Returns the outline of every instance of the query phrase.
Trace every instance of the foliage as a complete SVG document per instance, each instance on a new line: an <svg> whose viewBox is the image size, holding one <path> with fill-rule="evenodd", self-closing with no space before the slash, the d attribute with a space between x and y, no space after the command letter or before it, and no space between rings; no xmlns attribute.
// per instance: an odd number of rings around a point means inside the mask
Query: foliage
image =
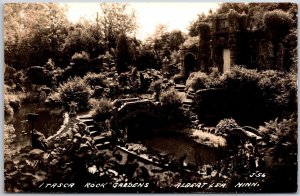
<svg viewBox="0 0 300 196"><path fill-rule="evenodd" d="M223 74L220 79L223 80L228 89L233 89L236 87L244 88L248 90L250 90L246 88L254 88L259 80L260 77L258 72L257 71L257 70L243 68L242 66L234 66L230 71Z"/></svg>
<svg viewBox="0 0 300 196"><path fill-rule="evenodd" d="M79 52L84 51L88 52L91 56L91 58L95 57L96 56L101 52L104 50L105 45L103 42L103 38L102 38L100 33L98 27L90 22L86 21L81 21L76 24L68 28L68 34L62 46L62 49L63 57L67 59L70 59L72 55Z"/></svg>
<svg viewBox="0 0 300 196"><path fill-rule="evenodd" d="M237 66L233 66L230 71L221 75L216 71L211 72L209 75L200 72L192 73L187 81L187 87L192 87L196 91L200 89L221 88L220 93L225 97L221 98L216 97L218 94L213 93L209 96L208 94L202 95L207 97L214 96L207 100L200 96L196 96L194 101L201 105L207 101L207 103L215 99L216 104L219 103L218 116L223 113L231 116L240 121L248 120L243 123L249 123L249 120L254 120L252 123L260 123L275 117L276 116L283 117L297 111L297 92L296 73L285 73L280 71L270 70L262 71L252 70ZM203 105L210 112L214 111L212 107L207 107ZM242 107L245 112L240 111ZM202 107L202 112L204 111ZM245 116L241 118L244 114ZM260 120L259 122L255 120Z"/></svg>
<svg viewBox="0 0 300 196"><path fill-rule="evenodd" d="M296 88L296 75L293 73L285 73L280 71L270 70L259 72L255 70L251 70L240 67L234 67L229 73L225 73L221 78L222 81L228 90L238 89L247 95L246 97L249 103L254 102L259 99L262 106L276 111L291 112L296 110L296 96L297 92Z"/></svg>
<svg viewBox="0 0 300 196"><path fill-rule="evenodd" d="M174 30L167 34L168 38L167 39L167 43L166 43L170 49L171 51L178 50L179 50L179 46L183 43L185 39L183 33L179 30Z"/></svg>
<svg viewBox="0 0 300 196"><path fill-rule="evenodd" d="M92 106L96 111L95 116L94 114L94 119L98 121L104 122L105 120L110 118L112 114L113 110L113 106L111 100L110 100L103 98L99 100L96 100L91 104Z"/></svg>
<svg viewBox="0 0 300 196"><path fill-rule="evenodd" d="M210 31L210 27L209 23L207 23L201 22L199 25L199 31L201 38L201 39L205 39L201 41L205 41L209 40L211 32Z"/></svg>
<svg viewBox="0 0 300 196"><path fill-rule="evenodd" d="M179 94L174 91L176 90L170 89L172 90L163 91L160 96L160 101L162 105L162 106L171 107L177 108L181 106L182 102L182 98Z"/></svg>
<svg viewBox="0 0 300 196"><path fill-rule="evenodd" d="M90 59L89 54L87 52L83 51L82 51L78 53L76 52L71 58L71 62L72 62L76 65L87 65Z"/></svg>
<svg viewBox="0 0 300 196"><path fill-rule="evenodd" d="M138 70L144 70L148 68L157 68L158 66L159 59L158 59L154 49L150 46L146 44L147 45L143 45L139 48L138 53L136 56L136 65Z"/></svg>
<svg viewBox="0 0 300 196"><path fill-rule="evenodd" d="M60 99L65 105L66 106L73 101L73 102L77 103L77 106L80 111L88 109L89 105L89 99L91 95L91 90L90 88L82 78L76 77L72 79L70 79L66 82L60 85L57 91L59 92Z"/></svg>
<svg viewBox="0 0 300 196"><path fill-rule="evenodd" d="M291 15L288 13L284 11L280 10L275 10L267 12L266 12L263 17L264 25L266 30L270 32L273 39L281 40L283 37L284 36L288 34L292 21Z"/></svg>
<svg viewBox="0 0 300 196"><path fill-rule="evenodd" d="M186 86L189 87L190 87L197 91L198 90L202 89L215 88L223 87L223 82L220 78L220 73L218 72L219 71L215 69L209 74L207 74L203 72L195 72L191 73L189 77L186 82Z"/></svg>
<svg viewBox="0 0 300 196"><path fill-rule="evenodd" d="M189 28L188 26L189 36L193 37L199 35L199 27L201 23L203 23L208 22L209 18L209 16L206 16L203 12L200 14L198 14L198 18L190 23Z"/></svg>
<svg viewBox="0 0 300 196"><path fill-rule="evenodd" d="M202 72L192 72L186 82L186 86L189 87L193 88L195 90L205 89L211 87L208 84L210 79L206 73Z"/></svg>
<svg viewBox="0 0 300 196"><path fill-rule="evenodd" d="M62 45L66 36L68 23L65 13L65 8L57 4L53 3L8 3L4 5L4 38L5 62L16 68L26 68L31 65L43 65L50 57L55 61L59 60L60 56L60 48Z"/></svg>
<svg viewBox="0 0 300 196"><path fill-rule="evenodd" d="M5 123L4 128L4 156L6 161L8 160L12 160L16 154L15 149L14 138L16 137L15 130L12 124L11 124L6 125Z"/></svg>
<svg viewBox="0 0 300 196"><path fill-rule="evenodd" d="M105 75L101 73L97 74L98 73L89 73L83 77L84 82L90 86L91 87L99 86L103 87L107 87L108 86L108 82Z"/></svg>
<svg viewBox="0 0 300 196"><path fill-rule="evenodd" d="M158 80L154 80L150 85L149 90L153 93L155 93L158 97L162 91L167 91L173 84L172 82L166 79L156 79Z"/></svg>
<svg viewBox="0 0 300 196"><path fill-rule="evenodd" d="M233 118L228 118L230 119L224 119L220 121L219 122L216 126L216 132L218 135L222 135L227 134L228 131L230 131L235 128L238 128L239 126Z"/></svg>
<svg viewBox="0 0 300 196"><path fill-rule="evenodd" d="M277 189L283 192L284 191L290 189L297 190L296 185L290 182L296 181L297 177L296 173L298 161L297 162L298 144L297 139L298 135L297 114L295 113L280 120L277 118L268 122L265 122L265 126L260 126L258 130L261 134L263 136L263 140L267 145L261 149L261 153L265 154L269 154L272 159L272 165L269 169L269 173L272 174L267 180L273 184L286 184L284 188L279 186ZM270 186L268 190L273 190L274 186Z"/></svg>
<svg viewBox="0 0 300 196"><path fill-rule="evenodd" d="M118 38L117 45L117 52L116 56L117 60L117 65L116 67L118 72L120 73L128 70L129 66L133 63L134 57L134 52L131 43L124 33Z"/></svg>
<svg viewBox="0 0 300 196"><path fill-rule="evenodd" d="M117 38L121 35L131 36L135 34L137 28L136 15L135 10L129 8L128 4L124 3L120 3L102 2L104 3L100 3L101 11L102 11L102 15L100 15L100 19L99 22L103 29L102 33L105 41L107 41L108 47L109 48L115 48L117 44L116 45Z"/></svg>
<svg viewBox="0 0 300 196"><path fill-rule="evenodd" d="M196 37L188 37L185 41L182 46L184 48L190 49L193 48L197 48L199 45L199 36L194 36Z"/></svg>
<svg viewBox="0 0 300 196"><path fill-rule="evenodd" d="M174 30L170 32L167 31L167 26L162 24L159 24L156 28L155 32L152 36L147 39L147 44L150 48L154 50L155 52L156 58L160 61L156 61L156 64L160 64L161 65L157 67L161 67L162 62L161 62L165 57L169 59L170 59L172 52L177 51L178 51L181 45L185 40L185 36L184 33L179 30Z"/></svg>
<svg viewBox="0 0 300 196"><path fill-rule="evenodd" d="M263 137L265 142L270 143L276 145L285 145L291 147L292 145L296 148L297 140L297 120L296 115L292 115L287 118L288 119L285 118L279 121L278 117L277 119L267 122L266 121L264 126L260 126L258 130L261 134ZM295 151L296 149L297 148L293 149Z"/></svg>

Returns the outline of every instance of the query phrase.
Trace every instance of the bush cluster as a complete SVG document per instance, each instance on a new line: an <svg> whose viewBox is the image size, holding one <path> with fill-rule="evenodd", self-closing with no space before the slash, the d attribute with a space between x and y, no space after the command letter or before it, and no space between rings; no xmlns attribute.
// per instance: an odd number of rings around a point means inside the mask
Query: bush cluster
<svg viewBox="0 0 300 196"><path fill-rule="evenodd" d="M248 108L255 110L255 108L265 108L266 111L270 111L283 113L282 111L288 113L296 111L297 107L297 77L295 73L285 73L281 71L273 70L259 71L251 69L247 69L240 66L234 66L230 71L225 73L221 76L217 73L215 71L208 75L201 72L192 73L187 81L187 86L194 88L194 90L213 88L219 87L225 89L230 94L235 96L230 96L231 102L237 104L239 103L244 104L246 103L252 107Z"/></svg>
<svg viewBox="0 0 300 196"><path fill-rule="evenodd" d="M91 104L96 111L95 116L94 114L94 119L98 121L104 122L105 120L110 118L112 114L113 110L113 106L111 100L105 99L107 98L103 98L99 100L94 100Z"/></svg>
<svg viewBox="0 0 300 196"><path fill-rule="evenodd" d="M216 127L216 133L219 135L223 135L227 133L229 131L235 128L238 128L239 126L233 118L230 118L226 119L220 120Z"/></svg>
<svg viewBox="0 0 300 196"><path fill-rule="evenodd" d="M211 73L209 74L199 71L200 72L195 72L191 73L189 77L186 82L186 85L188 88L192 88L197 91L198 90L203 89L214 88L223 87L223 82L220 78L220 74L217 69L213 69Z"/></svg>
<svg viewBox="0 0 300 196"><path fill-rule="evenodd" d="M83 79L79 77L74 77L76 78L70 79L66 82L60 85L58 89L60 101L64 103L67 108L69 103L73 102L77 103L78 110L81 111L85 110L89 108L89 99L92 93L90 88Z"/></svg>
<svg viewBox="0 0 300 196"><path fill-rule="evenodd" d="M75 64L84 65L88 64L88 63L90 60L89 54L87 52L83 51L79 53L75 53L71 58L71 62L73 62Z"/></svg>
<svg viewBox="0 0 300 196"><path fill-rule="evenodd" d="M184 115L184 111L181 109L182 105L183 98L173 89L169 89L171 90L168 90L161 92L159 100L160 100L161 106L161 110L163 118L165 117L166 122L168 122L185 123L186 119Z"/></svg>
<svg viewBox="0 0 300 196"><path fill-rule="evenodd" d="M108 82L105 75L100 73L99 74L95 73L89 73L83 77L84 82L90 86L93 87L97 86L106 87L108 86Z"/></svg>
<svg viewBox="0 0 300 196"><path fill-rule="evenodd" d="M175 108L178 107L180 107L182 103L182 98L179 94L174 91L176 90L170 89L172 90L168 90L161 93L160 97L160 101L162 105L162 106L166 106L171 107L171 106Z"/></svg>

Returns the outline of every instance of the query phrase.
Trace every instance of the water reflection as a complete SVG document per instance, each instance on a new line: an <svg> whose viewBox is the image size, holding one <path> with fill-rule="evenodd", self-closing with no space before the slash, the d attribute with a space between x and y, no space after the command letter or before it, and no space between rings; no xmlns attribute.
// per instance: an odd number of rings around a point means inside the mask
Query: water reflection
<svg viewBox="0 0 300 196"><path fill-rule="evenodd" d="M16 137L14 143L15 146L19 149L26 146L31 145L31 122L28 122L27 117L27 113L35 113L39 114L39 120L34 123L34 128L44 134L46 138L52 135L58 131L63 122L62 113L62 108L51 108L41 107L39 104L36 103L32 104L28 104L24 105L18 110L14 110L14 116L5 116L5 124L13 124L15 131Z"/></svg>

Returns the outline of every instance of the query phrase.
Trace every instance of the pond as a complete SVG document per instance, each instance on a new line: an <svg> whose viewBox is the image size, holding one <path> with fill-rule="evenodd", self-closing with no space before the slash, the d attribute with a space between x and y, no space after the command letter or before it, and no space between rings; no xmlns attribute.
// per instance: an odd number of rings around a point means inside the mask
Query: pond
<svg viewBox="0 0 300 196"><path fill-rule="evenodd" d="M41 105L37 103L32 103L30 104L22 105L20 109L14 111L14 117L5 116L5 124L13 124L15 131L16 137L14 143L17 149L16 150L20 149L26 146L31 146L31 133L32 129L31 124L27 119L27 113L35 113L40 115L38 121L34 122L34 128L44 134L46 138L56 133L59 129L63 122L62 112L62 108L48 108Z"/></svg>
<svg viewBox="0 0 300 196"><path fill-rule="evenodd" d="M152 134L140 139L143 144L148 148L160 153L166 153L171 154L174 158L178 160L183 157L187 157L184 160L187 164L199 166L205 164L215 163L215 162L220 160L225 157L227 153L225 153L223 149L214 148L206 145L197 143L188 138L188 137L178 133L170 132L165 132L163 133L158 133Z"/></svg>

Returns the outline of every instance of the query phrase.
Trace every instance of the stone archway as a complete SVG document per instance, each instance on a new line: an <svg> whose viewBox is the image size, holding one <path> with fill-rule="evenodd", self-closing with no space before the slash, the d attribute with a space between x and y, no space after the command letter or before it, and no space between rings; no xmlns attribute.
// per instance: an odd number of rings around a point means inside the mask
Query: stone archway
<svg viewBox="0 0 300 196"><path fill-rule="evenodd" d="M196 59L195 55L191 53L187 53L184 58L184 67L186 75L188 76L190 72L192 72L196 71Z"/></svg>
<svg viewBox="0 0 300 196"><path fill-rule="evenodd" d="M113 116L111 120L111 127L115 132L119 132L120 129L129 128L136 129L141 128L141 129L149 127L149 128L157 122L159 118L159 108L156 104L151 101L147 100L142 100L144 101L138 101L125 103L122 107L118 108L116 113Z"/></svg>

